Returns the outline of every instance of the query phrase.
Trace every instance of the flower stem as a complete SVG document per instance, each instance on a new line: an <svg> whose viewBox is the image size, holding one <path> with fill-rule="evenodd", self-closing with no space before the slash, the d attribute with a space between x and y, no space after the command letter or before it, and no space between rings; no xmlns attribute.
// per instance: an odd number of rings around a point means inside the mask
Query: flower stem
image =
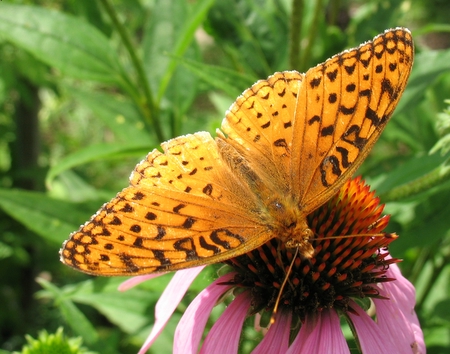
<svg viewBox="0 0 450 354"><path fill-rule="evenodd" d="M142 63L138 57L129 35L125 28L119 20L115 11L109 0L100 0L102 4L119 34L125 47L130 55L131 61L136 70L138 82L143 89L144 99L133 96L134 99L144 117L144 123L148 126L147 122L152 126L159 141L163 141L164 137L160 125L157 112L157 108L154 104L150 87L146 78Z"/></svg>
<svg viewBox="0 0 450 354"><path fill-rule="evenodd" d="M427 174L417 179L393 189L391 191L384 193L379 196L383 203L395 201L406 198L411 197L430 189L450 179L450 160L447 160L441 165L436 168Z"/></svg>
<svg viewBox="0 0 450 354"><path fill-rule="evenodd" d="M289 54L289 68L296 70L300 70L300 44L302 23L304 3L303 0L293 0L292 5L292 11L290 21L290 31Z"/></svg>

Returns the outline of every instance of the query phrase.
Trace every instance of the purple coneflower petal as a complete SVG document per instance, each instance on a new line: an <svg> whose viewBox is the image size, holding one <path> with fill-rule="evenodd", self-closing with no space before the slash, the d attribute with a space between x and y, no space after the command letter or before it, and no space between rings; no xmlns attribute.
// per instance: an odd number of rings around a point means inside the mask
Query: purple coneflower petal
<svg viewBox="0 0 450 354"><path fill-rule="evenodd" d="M256 348L252 352L252 354L264 354L268 353L275 354L283 354L287 351L289 344L290 330L292 315L290 312L284 313L281 310L276 316L274 325L272 324L266 334Z"/></svg>
<svg viewBox="0 0 450 354"><path fill-rule="evenodd" d="M203 354L213 353L218 354L230 354L237 353L243 324L251 304L251 295L246 291L236 296L236 297L230 304L211 329L204 342L200 353Z"/></svg>
<svg viewBox="0 0 450 354"><path fill-rule="evenodd" d="M144 344L140 349L139 354L144 354L159 335L165 326L188 289L192 282L198 275L203 270L204 266L182 270L176 272L170 282L165 289L155 307L155 322L151 332Z"/></svg>
<svg viewBox="0 0 450 354"><path fill-rule="evenodd" d="M128 279L120 284L118 288L119 291L126 291L136 286L145 281L153 279L163 275L167 273L164 272L162 273L157 273L139 276L131 277L133 278Z"/></svg>
<svg viewBox="0 0 450 354"><path fill-rule="evenodd" d="M396 348L395 344L392 340L392 337L386 335L385 331L360 307L356 303L352 302L351 307L357 314L350 312L347 313L354 326L361 349L364 354L393 353L401 353L393 349ZM387 302L391 300L383 300Z"/></svg>
<svg viewBox="0 0 450 354"><path fill-rule="evenodd" d="M423 334L417 317L414 310L415 302L415 291L413 286L407 279L402 276L398 266L393 264L386 273L387 277L396 278L395 282L388 282L380 285L381 289L380 293L384 296L389 297L389 301L376 299L374 301L376 307L377 319L379 326L385 330L386 336L391 336L391 341L395 343L398 353L425 353L426 349L424 343Z"/></svg>
<svg viewBox="0 0 450 354"><path fill-rule="evenodd" d="M198 347L208 319L212 310L221 296L234 285L225 285L219 283L225 283L233 279L236 273L232 272L225 275L216 280L199 294L191 303L186 310L176 328L174 341L173 352L175 354L183 354L198 353Z"/></svg>
<svg viewBox="0 0 450 354"><path fill-rule="evenodd" d="M331 309L316 313L312 315L307 315L305 320L297 336L287 352L287 354L299 353L303 353L307 354L312 353L323 353L346 354L350 353L347 343L341 330L339 317L335 310Z"/></svg>

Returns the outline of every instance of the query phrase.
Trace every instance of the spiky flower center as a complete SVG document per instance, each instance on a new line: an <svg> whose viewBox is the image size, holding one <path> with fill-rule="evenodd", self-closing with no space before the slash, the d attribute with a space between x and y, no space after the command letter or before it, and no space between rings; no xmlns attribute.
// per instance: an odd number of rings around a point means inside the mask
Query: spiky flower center
<svg viewBox="0 0 450 354"><path fill-rule="evenodd" d="M376 283L394 280L385 277L388 265L399 261L388 257L388 252L382 251L398 236L381 232L388 224L388 217L380 217L383 207L361 180L357 178L346 183L337 195L324 205L308 216L308 223L316 237L311 241L314 249L314 256L310 259L297 256L294 261L295 249L287 249L282 241L275 238L255 250L226 262L238 272L232 283L237 287L249 290L252 296L252 309L254 313L265 309L271 312L280 293L281 285L287 276L287 282L280 296L279 307L290 311L303 320L307 314L318 312L326 308L333 308L344 312L351 311L349 305L350 299L357 299L375 297L381 298L377 289Z"/></svg>

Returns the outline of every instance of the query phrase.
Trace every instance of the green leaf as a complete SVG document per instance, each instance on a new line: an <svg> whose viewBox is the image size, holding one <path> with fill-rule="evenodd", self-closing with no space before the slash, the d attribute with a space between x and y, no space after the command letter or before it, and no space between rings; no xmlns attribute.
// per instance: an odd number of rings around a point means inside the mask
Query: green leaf
<svg viewBox="0 0 450 354"><path fill-rule="evenodd" d="M376 183L371 183L372 187L376 189L378 195L380 196L396 187L414 180L423 176L436 168L446 160L446 157L438 154L434 154L432 155L427 155L419 157L415 156L406 161L403 158L401 165L398 161L398 167L386 174L381 178L376 181Z"/></svg>
<svg viewBox="0 0 450 354"><path fill-rule="evenodd" d="M112 190L98 189L81 177L73 170L65 170L49 183L48 188L48 196L60 200L58 199L69 201L75 203L95 201L100 205L100 201L105 201L111 199L115 194Z"/></svg>
<svg viewBox="0 0 450 354"><path fill-rule="evenodd" d="M179 135L183 132L182 125L183 118L195 99L198 95L198 77L191 72L179 67L177 62L169 53L177 52L180 56L184 56L194 59L200 59L200 53L197 43L193 40L196 27L205 16L204 7L205 1L200 1L203 5L196 6L185 0L157 0L154 5L153 15L145 28L142 48L144 65L147 79L155 95L156 104L160 107L161 120L165 122L166 128L169 128L168 135L172 137ZM196 18L200 11L200 17Z"/></svg>
<svg viewBox="0 0 450 354"><path fill-rule="evenodd" d="M431 23L423 26L414 30L414 36L437 32L450 32L450 25L445 23Z"/></svg>
<svg viewBox="0 0 450 354"><path fill-rule="evenodd" d="M149 145L136 143L123 144L95 144L87 147L65 157L49 170L46 180L46 185L50 188L54 178L63 172L76 166L82 165L86 163L101 159L107 159L118 158L126 156L141 156L146 154L150 149Z"/></svg>
<svg viewBox="0 0 450 354"><path fill-rule="evenodd" d="M11 189L0 189L0 206L5 212L28 228L54 244L59 244L84 221L88 218L90 213L85 205L66 202L50 198L43 193L26 191Z"/></svg>
<svg viewBox="0 0 450 354"><path fill-rule="evenodd" d="M55 304L59 307L64 318L76 333L82 337L85 342L90 343L95 343L98 339L98 334L95 329L95 328L91 323L77 307L65 295L60 289L42 278L38 278L37 281L47 292L41 292L40 296L47 293L47 297L51 297L55 299Z"/></svg>
<svg viewBox="0 0 450 354"><path fill-rule="evenodd" d="M151 144L153 138L145 129L145 125L140 114L135 106L126 98L110 94L83 90L71 87L66 88L70 95L81 102L85 106L92 110L96 117L102 121L114 133L118 140L129 143L131 139L136 144Z"/></svg>
<svg viewBox="0 0 450 354"><path fill-rule="evenodd" d="M449 230L448 215L450 215L449 193L448 190L441 190L441 192L426 198L417 198L413 201L409 203L390 203L386 204L386 212L392 214L392 218L403 225L404 229L400 231L396 230L401 236L389 246L391 253L397 256L402 255L404 251L412 247L424 248L439 245L442 239L447 235Z"/></svg>
<svg viewBox="0 0 450 354"><path fill-rule="evenodd" d="M178 58L181 62L184 65L193 72L200 78L215 88L223 91L233 99L237 97L247 88L254 84L257 80L256 78L226 68L205 64L184 58Z"/></svg>
<svg viewBox="0 0 450 354"><path fill-rule="evenodd" d="M450 299L446 299L438 302L435 307L433 311L433 318L438 321L442 321L447 327L448 328L450 328ZM439 289L435 289L436 292L441 292L441 297L446 297L446 291L449 291L443 286Z"/></svg>
<svg viewBox="0 0 450 354"><path fill-rule="evenodd" d="M144 30L142 45L143 57L143 63L149 84L151 85L153 92L157 92L163 78L168 69L171 58L167 54L172 52L178 38L182 35L183 21L183 14L187 14L188 8L185 0L167 0L156 0L153 8L154 10Z"/></svg>
<svg viewBox="0 0 450 354"><path fill-rule="evenodd" d="M104 82L120 82L120 66L116 53L105 36L94 27L82 20L69 15L39 7L1 3L0 14L0 35L16 45L30 52L39 59L51 66L55 67L65 74L76 78Z"/></svg>
<svg viewBox="0 0 450 354"><path fill-rule="evenodd" d="M429 51L417 54L415 58L411 75L407 87L400 100L395 111L397 115L404 109L416 106L416 104L424 94L427 88L442 74L450 70L450 50L443 50L441 51Z"/></svg>
<svg viewBox="0 0 450 354"><path fill-rule="evenodd" d="M118 287L126 278L122 277L108 278L100 277L63 288L66 297L72 301L92 306L107 317L111 322L115 324L127 333L134 333L150 322L152 318L149 314L151 309L159 298L171 275L166 275L148 282L147 287L157 286L150 291L137 288L133 288L123 292L118 291Z"/></svg>
<svg viewBox="0 0 450 354"><path fill-rule="evenodd" d="M203 22L207 15L209 10L214 3L214 0L200 0L195 3L189 16L183 26L179 31L172 53L176 56L182 56L194 39L195 32L200 24ZM158 93L158 102L163 97L170 82L178 62L175 59L171 58L168 63L165 71L160 83ZM176 16L172 13L168 14L172 17L172 21L178 21L179 18L184 18L183 14L181 16ZM159 37L159 43L167 39L167 35ZM163 1L159 1L158 5L161 7ZM178 6L179 10L183 10L183 9ZM171 3L165 1L163 3ZM158 12L158 17L161 15Z"/></svg>

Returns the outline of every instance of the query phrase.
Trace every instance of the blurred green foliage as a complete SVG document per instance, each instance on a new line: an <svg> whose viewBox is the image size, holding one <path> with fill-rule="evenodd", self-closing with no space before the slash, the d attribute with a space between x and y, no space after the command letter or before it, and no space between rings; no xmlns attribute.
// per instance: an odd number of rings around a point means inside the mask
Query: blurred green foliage
<svg viewBox="0 0 450 354"><path fill-rule="evenodd" d="M416 45L416 58L409 84L391 121L370 155L358 172L376 188L392 217L390 228L401 236L391 247L394 257L403 258L402 270L417 288L417 311L422 324L429 353L450 352L450 302L449 265L450 253L449 108L445 100L450 98L450 4L446 0L372 1L348 0L335 1L245 0L163 0L35 1L17 0L0 2L0 299L0 352L19 350L26 343L25 334L36 336L43 328L51 333L61 326L71 335L82 337L85 347L103 353L134 353L144 341L153 322L153 308L170 276L165 276L124 293L116 290L123 278L92 278L75 272L59 263L58 250L62 242L106 201L127 184L127 178L135 163L162 141L178 135L203 130L214 132L228 107L240 93L254 82L278 71L293 69L304 71L340 51L359 44L390 27L405 26L412 30ZM181 308L158 340L155 353L170 352L174 327L182 312ZM188 304L198 290L211 282L214 271L203 272L182 304ZM242 349L251 348L254 334L246 329Z"/></svg>
<svg viewBox="0 0 450 354"><path fill-rule="evenodd" d="M82 340L80 337L76 338L67 338L64 336L62 327L59 327L55 334L50 334L44 330L39 332L38 338L35 339L28 335L26 335L27 345L24 346L21 352L23 354L97 354L94 352L90 352L79 346ZM20 352L13 352L16 354Z"/></svg>

